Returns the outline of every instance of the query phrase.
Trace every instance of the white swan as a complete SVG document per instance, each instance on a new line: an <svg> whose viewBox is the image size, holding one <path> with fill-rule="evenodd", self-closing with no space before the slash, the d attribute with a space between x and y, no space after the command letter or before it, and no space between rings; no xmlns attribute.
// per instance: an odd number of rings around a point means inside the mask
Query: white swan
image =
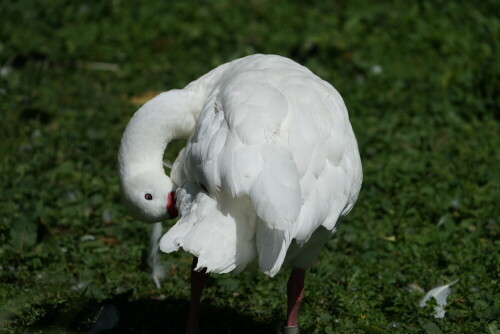
<svg viewBox="0 0 500 334"><path fill-rule="evenodd" d="M182 248L194 255L192 308L188 325L188 333L196 333L197 310L204 277L210 272L218 273L237 272L255 264L267 275L274 276L285 262L293 268L289 284L288 326L290 333L296 329L296 320L303 291L304 270L312 265L326 242L335 230L337 221L351 210L358 196L362 181L362 170L357 144L343 100L337 91L306 68L286 58L273 55L252 55L220 66L180 90L172 90L161 94L148 102L134 114L123 135L119 155L121 188L129 211L139 220L155 222L176 216L174 204L182 217L160 240L160 249L168 253ZM174 138L189 138L187 145L180 153L173 165L170 178L164 172L162 161L163 153L168 143Z"/></svg>

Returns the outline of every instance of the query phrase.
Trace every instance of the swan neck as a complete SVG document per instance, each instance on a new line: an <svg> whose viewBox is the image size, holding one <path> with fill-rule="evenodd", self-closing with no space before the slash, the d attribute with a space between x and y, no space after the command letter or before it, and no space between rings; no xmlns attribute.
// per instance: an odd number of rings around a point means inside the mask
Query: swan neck
<svg viewBox="0 0 500 334"><path fill-rule="evenodd" d="M193 100L192 92L180 90L173 90L161 94L148 102L135 113L127 126L122 139L119 154L120 175L125 176L131 176L142 173L163 170L163 154L170 141L176 139L187 138L193 132L197 116L202 107Z"/></svg>
<svg viewBox="0 0 500 334"><path fill-rule="evenodd" d="M122 178L146 172L163 171L163 153L172 139L187 139L193 133L207 95L211 93L215 86L225 74L232 63L228 63L220 66L192 82L183 89L174 89L161 94L149 101L136 112L127 126L121 142L119 157L120 174ZM241 60L236 60L235 63Z"/></svg>

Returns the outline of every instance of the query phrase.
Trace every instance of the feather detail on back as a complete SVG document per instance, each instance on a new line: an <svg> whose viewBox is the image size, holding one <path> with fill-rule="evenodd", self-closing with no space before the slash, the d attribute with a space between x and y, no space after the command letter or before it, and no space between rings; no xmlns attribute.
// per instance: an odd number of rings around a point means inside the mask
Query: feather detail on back
<svg viewBox="0 0 500 334"><path fill-rule="evenodd" d="M314 258L334 230L339 217L348 213L356 201L362 181L361 166L357 145L343 101L333 87L313 74L307 69L284 57L255 55L226 64L210 87L194 132L173 166L171 176L174 183L178 185L177 202L182 217L161 240L160 246L163 251L170 252L182 248L198 257L198 267L219 273L242 270L253 261L257 261L261 270L270 276L275 275L286 260L287 252L292 242L297 245L293 258L299 259L297 263L310 264L305 253L300 255L300 246ZM314 247L306 247L310 238L314 243ZM320 227L324 231L311 238Z"/></svg>

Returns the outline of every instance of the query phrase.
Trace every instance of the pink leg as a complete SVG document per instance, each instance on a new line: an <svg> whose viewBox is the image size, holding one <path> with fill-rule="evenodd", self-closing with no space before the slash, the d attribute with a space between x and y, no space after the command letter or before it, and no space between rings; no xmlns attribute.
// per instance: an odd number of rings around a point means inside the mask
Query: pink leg
<svg viewBox="0 0 500 334"><path fill-rule="evenodd" d="M304 288L305 270L296 268L295 267L292 271L288 281L287 288L288 305L287 318L287 322L286 326L297 326L297 320L301 302L302 302L304 292Z"/></svg>
<svg viewBox="0 0 500 334"><path fill-rule="evenodd" d="M193 260L191 272L191 294L190 307L186 330L186 334L199 334L199 314L200 304L202 293L209 275L206 273L206 269L199 271L194 270L197 264L198 260L196 257Z"/></svg>

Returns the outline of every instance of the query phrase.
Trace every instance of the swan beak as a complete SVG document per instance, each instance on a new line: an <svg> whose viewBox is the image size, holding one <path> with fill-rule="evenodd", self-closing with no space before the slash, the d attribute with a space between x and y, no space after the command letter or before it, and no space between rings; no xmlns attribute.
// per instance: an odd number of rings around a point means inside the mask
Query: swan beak
<svg viewBox="0 0 500 334"><path fill-rule="evenodd" d="M178 216L178 212L176 207L176 203L175 192L174 193L173 191L168 194L168 199L166 207L166 209L169 215L170 219L172 219Z"/></svg>

